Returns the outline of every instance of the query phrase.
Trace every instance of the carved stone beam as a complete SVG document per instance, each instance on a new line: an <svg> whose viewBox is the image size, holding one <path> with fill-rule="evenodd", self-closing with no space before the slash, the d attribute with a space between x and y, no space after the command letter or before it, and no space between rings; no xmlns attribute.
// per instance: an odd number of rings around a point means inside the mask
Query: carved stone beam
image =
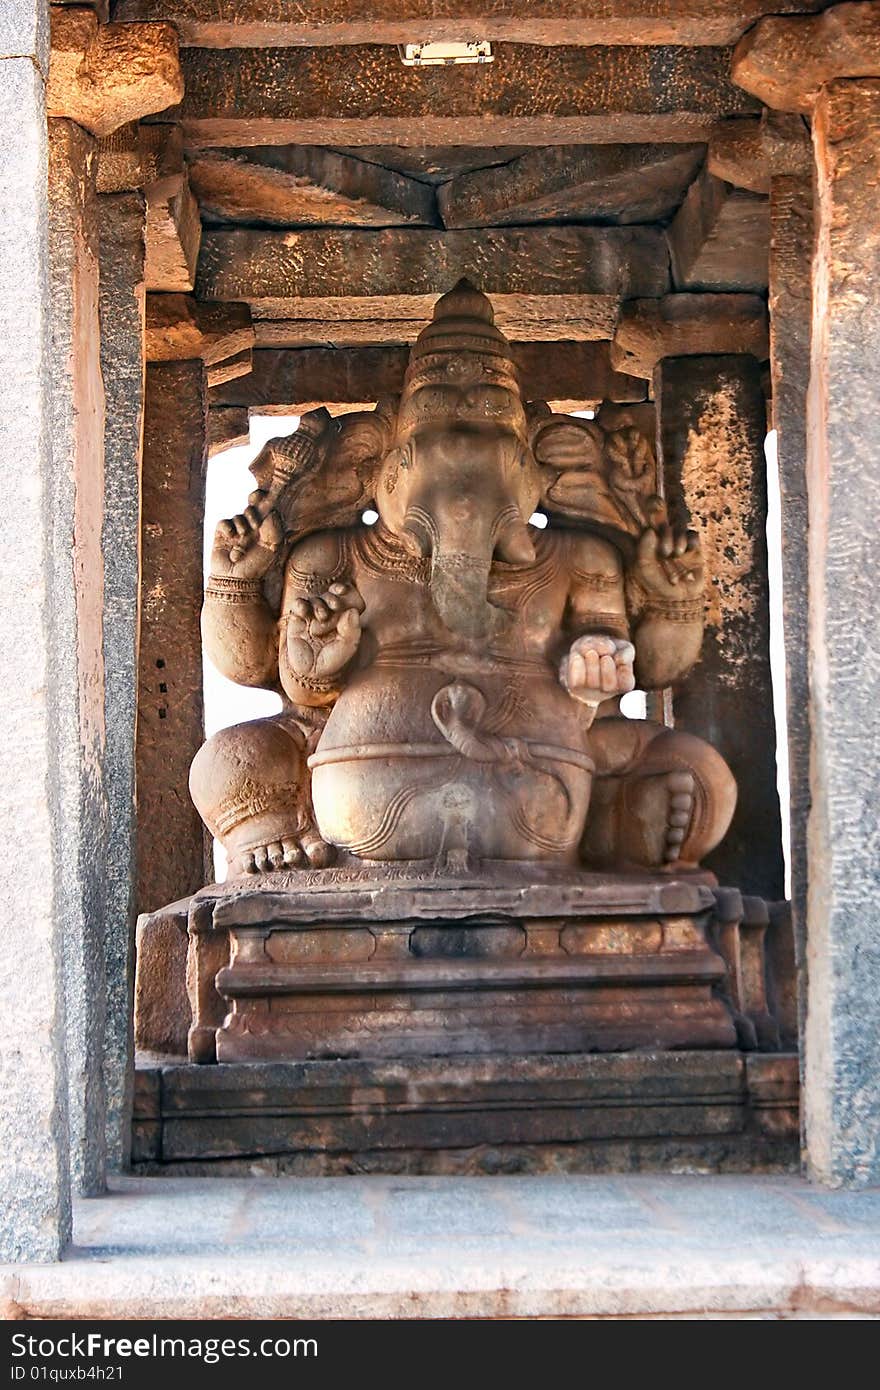
<svg viewBox="0 0 880 1390"><path fill-rule="evenodd" d="M801 115L767 110L761 116L727 120L719 123L710 136L707 159L708 173L739 188L762 194L769 193L772 176L777 175L801 175L810 173L812 166L812 150L808 127Z"/></svg>
<svg viewBox="0 0 880 1390"><path fill-rule="evenodd" d="M751 294L672 294L659 299L637 299L623 303L611 349L611 362L616 371L650 379L658 362L663 358L708 355L749 354L762 361L769 357L767 307L759 296Z"/></svg>
<svg viewBox="0 0 880 1390"><path fill-rule="evenodd" d="M131 122L98 141L97 190L103 194L143 189L147 205L146 244L146 284L149 291L187 293L193 289L202 229L199 206L190 188L189 169L184 160L182 134L179 126L162 124L144 125Z"/></svg>
<svg viewBox="0 0 880 1390"><path fill-rule="evenodd" d="M247 444L250 438L249 419L249 410L245 407L221 407L210 407L208 414L208 454L209 458L231 447Z"/></svg>
<svg viewBox="0 0 880 1390"><path fill-rule="evenodd" d="M759 112L757 103L729 81L730 50L710 47L581 47L552 48L512 44L500 46L492 63L479 67L442 67L426 72L402 67L396 48L372 40L360 48L184 48L182 58L186 92L179 112L190 147L312 144L339 146L407 144L505 145L700 141L721 117Z"/></svg>
<svg viewBox="0 0 880 1390"><path fill-rule="evenodd" d="M161 362L199 359L209 368L214 369L233 360L240 366L253 347L255 337L249 306L240 303L204 304L184 294L148 294L147 299L146 324L146 359L152 362ZM242 375L243 371L234 370L232 375Z"/></svg>
<svg viewBox="0 0 880 1390"><path fill-rule="evenodd" d="M373 45L460 39L475 34L490 40L538 45L725 45L733 42L762 14L816 9L819 0L682 0L606 0L599 6L592 0L495 0L490 4L464 0L446 0L442 5L425 4L423 0L324 0L323 4L271 5L264 0L162 0L116 0L116 17L130 21L170 18L180 26L181 43L201 48L268 47L369 44Z"/></svg>
<svg viewBox="0 0 880 1390"><path fill-rule="evenodd" d="M148 291L187 292L193 290L202 231L198 204L190 189L187 167L184 161L182 133L179 126L148 126L141 129L140 136L145 183L144 188L147 204L147 247L146 270Z"/></svg>
<svg viewBox="0 0 880 1390"><path fill-rule="evenodd" d="M767 288L769 240L769 207L767 199L737 188L703 170L691 185L667 232L674 286L677 290L759 291Z"/></svg>
<svg viewBox="0 0 880 1390"><path fill-rule="evenodd" d="M120 24L101 25L92 9L83 7L51 6L51 49L46 113L51 117L67 117L97 136L106 136L127 122L164 110L178 102L183 94L183 79L179 62L177 33L168 23Z"/></svg>
<svg viewBox="0 0 880 1390"><path fill-rule="evenodd" d="M835 5L816 16L763 18L736 46L732 64L732 77L736 84L775 110L810 113L822 87L834 78L880 76L880 7L871 0Z"/></svg>

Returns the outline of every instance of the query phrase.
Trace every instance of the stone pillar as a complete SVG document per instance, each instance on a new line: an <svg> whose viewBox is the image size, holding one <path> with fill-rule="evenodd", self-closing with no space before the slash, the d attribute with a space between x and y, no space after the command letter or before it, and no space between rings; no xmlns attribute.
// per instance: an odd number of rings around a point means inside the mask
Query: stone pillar
<svg viewBox="0 0 880 1390"><path fill-rule="evenodd" d="M775 901L784 893L784 872L778 795L776 785L776 742L769 654L769 614L766 535L765 407L759 362L750 354L662 357L654 372L654 390L658 413L658 441L671 517L691 524L701 536L708 578L706 628L700 662L673 698L675 724L706 739L726 758L736 778L740 793L731 829L706 864L723 882Z"/></svg>
<svg viewBox="0 0 880 1390"><path fill-rule="evenodd" d="M807 876L807 826L810 804L809 762L808 591L808 527L806 470L806 400L810 368L811 273L813 230L812 180L808 174L774 175L770 181L771 239L769 276L772 392L772 424L776 431L782 527L783 612L786 665L786 716L788 741L792 915L797 961L802 980L799 998L802 1034L805 997Z"/></svg>
<svg viewBox="0 0 880 1390"><path fill-rule="evenodd" d="M810 579L811 759L812 804L808 838L809 986L806 1028L806 1128L809 1168L814 1177L832 1183L880 1183L880 724L875 676L880 666L880 626L877 615L877 587L880 580L880 490L877 483L878 419L876 346L880 339L880 78L830 81L818 98L812 123L817 173L816 240L808 449Z"/></svg>
<svg viewBox="0 0 880 1390"><path fill-rule="evenodd" d="M138 674L141 461L143 433L145 301L145 203L142 194L133 191L99 196L101 361L106 400L104 520L102 543L105 575L104 634L106 742L105 779L111 814L107 837L105 927L106 1014L104 1044L108 1165L117 1170L126 1166L129 1152L133 1079L133 1039L132 1035L135 848L135 750Z"/></svg>
<svg viewBox="0 0 880 1390"><path fill-rule="evenodd" d="M49 121L49 256L51 301L52 469L51 492L53 595L49 629L53 636L57 703L55 712L56 770L63 811L58 823L55 870L64 922L63 939L72 1176L81 1191L92 1194L103 1189L105 1157L105 1105L103 1072L105 859L107 843L108 810L104 775L105 727L103 624L104 396L99 349L98 234L95 195L95 141L71 120Z"/></svg>
<svg viewBox="0 0 880 1390"><path fill-rule="evenodd" d="M203 360L149 362L147 373L142 500L142 592L137 751L138 850L137 909L148 912L189 894L204 883L206 876L206 843L201 821L187 793L189 764L204 739L200 618L203 590L204 477L207 455L207 379Z"/></svg>
<svg viewBox="0 0 880 1390"><path fill-rule="evenodd" d="M58 831L62 811L55 765L57 691L69 653L57 649L50 619L54 598L50 558L52 518L51 383L49 329L47 161L44 91L47 61L47 16L44 6L21 4L0 15L0 241L0 392L4 429L0 463L0 489L7 500L10 538L0 550L0 587L7 600L0 611L3 650L9 665L0 692L0 736L4 762L0 796L0 839L5 847L0 873L4 909L0 937L0 1199L0 1262L57 1260L71 1232L62 945L67 928L57 867Z"/></svg>

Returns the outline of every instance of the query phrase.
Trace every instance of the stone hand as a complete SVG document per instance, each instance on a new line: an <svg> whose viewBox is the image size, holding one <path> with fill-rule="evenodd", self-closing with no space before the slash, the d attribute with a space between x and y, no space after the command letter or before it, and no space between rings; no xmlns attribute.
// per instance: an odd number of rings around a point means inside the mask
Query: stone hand
<svg viewBox="0 0 880 1390"><path fill-rule="evenodd" d="M636 651L629 641L600 634L587 634L577 639L560 664L560 682L572 697L582 703L595 707L606 700L633 690L635 685L633 666Z"/></svg>
<svg viewBox="0 0 880 1390"><path fill-rule="evenodd" d="M704 564L698 536L695 532L673 529L668 521L664 504L657 498L648 507L651 523L642 533L637 546L636 555L630 576L649 599L654 598L669 602L686 602L701 597L705 582Z"/></svg>
<svg viewBox="0 0 880 1390"><path fill-rule="evenodd" d="M273 510L267 511L260 505L266 495L258 490L249 496L249 505L243 513L219 523L215 533L211 562L211 572L214 576L256 580L264 577L274 562L284 538L284 529L278 513Z"/></svg>
<svg viewBox="0 0 880 1390"><path fill-rule="evenodd" d="M355 655L361 636L360 616L366 604L353 586L339 582L331 584L327 592L317 597L294 599L288 619L287 650L289 664L295 676L323 679L337 675Z"/></svg>

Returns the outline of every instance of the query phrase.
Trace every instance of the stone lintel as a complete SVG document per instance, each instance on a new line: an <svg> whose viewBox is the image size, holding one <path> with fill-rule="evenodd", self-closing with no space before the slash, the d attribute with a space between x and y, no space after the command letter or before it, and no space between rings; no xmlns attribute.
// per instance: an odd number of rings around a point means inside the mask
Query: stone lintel
<svg viewBox="0 0 880 1390"><path fill-rule="evenodd" d="M243 408L259 413L300 413L318 403L350 409L401 391L410 351L405 345L353 348L265 349L253 353L253 372L242 380L216 377L210 394L211 404ZM524 398L550 401L557 410L592 408L604 399L628 402L643 400L647 391L641 379L613 371L606 342L565 342L553 344L513 343L513 354L518 366Z"/></svg>
<svg viewBox="0 0 880 1390"><path fill-rule="evenodd" d="M47 114L71 119L97 136L106 136L128 122L163 110L181 100L183 89L176 30L168 23L116 24L101 25L91 7L54 5L51 9L51 49L47 95Z"/></svg>
<svg viewBox="0 0 880 1390"><path fill-rule="evenodd" d="M203 48L268 47L405 43L462 39L465 33L490 40L539 45L711 45L732 43L763 14L814 11L822 0L737 0L719 5L718 0L606 0L599 6L592 0L495 0L489 5L469 0L447 0L441 5L424 0L326 0L320 5L268 5L261 0L117 0L115 18L128 21L167 19L179 27L182 44Z"/></svg>
<svg viewBox="0 0 880 1390"><path fill-rule="evenodd" d="M687 188L699 170L705 151L703 145L610 145L558 146L533 149L506 164L464 172L441 186L437 196L444 226L461 228L496 225L516 225L556 220L569 221L610 220L626 223L649 222L666 218L678 207Z"/></svg>
<svg viewBox="0 0 880 1390"><path fill-rule="evenodd" d="M248 150L205 150L189 161L189 179L207 220L281 226L336 225L384 227L398 225L437 225L435 192L429 185L378 164L323 147L290 145Z"/></svg>
<svg viewBox="0 0 880 1390"><path fill-rule="evenodd" d="M384 231L364 229L207 229L202 239L196 288L200 300L248 301L261 318L331 317L327 302L362 304L357 317L413 317L430 316L434 298L451 288L462 275L471 278L488 296L510 296L539 302L542 310L575 296L586 303L577 307L585 314L591 299L601 297L615 306L619 298L664 294L668 288L668 253L662 231L654 227L534 227L442 231L394 227ZM348 317L347 305L338 316Z"/></svg>
<svg viewBox="0 0 880 1390"><path fill-rule="evenodd" d="M212 367L251 348L256 340L249 307L240 303L207 304L200 302L185 294L154 293L147 296L146 331L146 358L152 362L180 361L197 358Z"/></svg>
<svg viewBox="0 0 880 1390"><path fill-rule="evenodd" d="M775 175L806 175L812 170L812 149L808 125L799 114L765 110L760 117L737 118L720 122L710 135L706 167L709 173L739 188L762 194L769 194L771 178Z"/></svg>
<svg viewBox="0 0 880 1390"><path fill-rule="evenodd" d="M650 379L657 363L663 358L704 355L751 354L760 361L766 360L769 351L767 312L763 299L753 294L682 294L655 299L631 300L623 304L611 348L611 362L617 371Z"/></svg>
<svg viewBox="0 0 880 1390"><path fill-rule="evenodd" d="M250 374L253 368L253 347L247 347L225 359L207 368L207 381L209 387L215 387Z"/></svg>
<svg viewBox="0 0 880 1390"><path fill-rule="evenodd" d="M793 17L768 17L761 20L738 44L733 55L732 76L735 83L774 109L809 114L823 85L832 79L844 77L880 76L880 7L872 0L858 0L854 3L834 5L817 15Z"/></svg>
<svg viewBox="0 0 880 1390"><path fill-rule="evenodd" d="M733 187L704 169L691 185L667 232L674 285L680 291L760 291L767 287L769 236L769 209L767 200L751 192Z"/></svg>
<svg viewBox="0 0 880 1390"><path fill-rule="evenodd" d="M498 46L492 64L423 69L403 67L395 47L372 40L362 46L339 48L189 48L181 53L186 91L179 113L190 145L202 147L301 144L343 145L421 144L496 145L656 142L687 143L702 140L720 117L759 112L759 104L730 82L730 48L715 47L661 49L635 46L585 47L581 44L553 48L511 44Z"/></svg>

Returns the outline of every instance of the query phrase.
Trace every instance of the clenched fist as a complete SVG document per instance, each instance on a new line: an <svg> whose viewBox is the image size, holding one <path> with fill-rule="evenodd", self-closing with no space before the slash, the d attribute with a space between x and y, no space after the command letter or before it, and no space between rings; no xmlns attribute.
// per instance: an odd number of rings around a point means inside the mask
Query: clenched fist
<svg viewBox="0 0 880 1390"><path fill-rule="evenodd" d="M605 701L633 690L635 686L633 666L635 650L631 642L600 634L590 634L577 638L560 664L560 682L573 698L594 708Z"/></svg>

